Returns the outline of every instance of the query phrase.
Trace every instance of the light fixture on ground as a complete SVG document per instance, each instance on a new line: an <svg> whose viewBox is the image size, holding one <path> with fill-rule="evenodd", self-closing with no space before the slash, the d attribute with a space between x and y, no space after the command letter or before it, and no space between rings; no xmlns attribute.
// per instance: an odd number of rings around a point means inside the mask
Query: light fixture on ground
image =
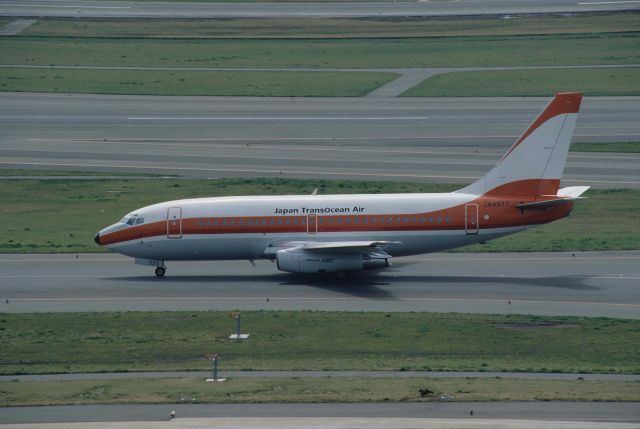
<svg viewBox="0 0 640 429"><path fill-rule="evenodd" d="M227 380L223 378L218 378L218 365L219 355L216 353L207 353L204 357L212 362L212 377L206 379L206 382L223 382Z"/></svg>
<svg viewBox="0 0 640 429"><path fill-rule="evenodd" d="M249 335L250 334L242 334L240 328L240 312L238 311L234 311L229 314L231 318L235 319L236 323L236 333L229 336L229 339L243 340L248 339Z"/></svg>

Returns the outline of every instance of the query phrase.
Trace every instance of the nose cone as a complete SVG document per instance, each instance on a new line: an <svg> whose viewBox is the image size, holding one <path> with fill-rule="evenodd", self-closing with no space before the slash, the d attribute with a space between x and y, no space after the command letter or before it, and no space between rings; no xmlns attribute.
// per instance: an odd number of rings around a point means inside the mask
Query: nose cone
<svg viewBox="0 0 640 429"><path fill-rule="evenodd" d="M94 242L95 240L96 244L101 245L100 240L100 234L99 232L97 233L96 234L94 238Z"/></svg>

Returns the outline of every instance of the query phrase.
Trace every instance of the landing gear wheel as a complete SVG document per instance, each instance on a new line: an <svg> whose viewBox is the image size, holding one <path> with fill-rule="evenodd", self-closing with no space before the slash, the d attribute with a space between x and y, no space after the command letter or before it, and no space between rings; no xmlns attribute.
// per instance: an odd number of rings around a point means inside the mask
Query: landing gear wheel
<svg viewBox="0 0 640 429"><path fill-rule="evenodd" d="M164 276L166 271L166 267L157 267L155 270L155 275L158 277L162 277Z"/></svg>

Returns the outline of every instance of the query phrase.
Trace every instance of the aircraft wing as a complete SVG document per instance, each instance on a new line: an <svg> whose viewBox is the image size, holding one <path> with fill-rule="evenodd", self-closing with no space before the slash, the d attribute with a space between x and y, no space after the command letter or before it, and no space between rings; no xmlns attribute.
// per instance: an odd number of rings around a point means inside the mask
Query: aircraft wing
<svg viewBox="0 0 640 429"><path fill-rule="evenodd" d="M296 249L313 252L362 253L362 252L371 253L378 253L383 254L383 248L390 244L401 244L401 242L395 241L306 241L290 241L286 242L276 243L265 250L265 255L274 255L278 250L292 249Z"/></svg>

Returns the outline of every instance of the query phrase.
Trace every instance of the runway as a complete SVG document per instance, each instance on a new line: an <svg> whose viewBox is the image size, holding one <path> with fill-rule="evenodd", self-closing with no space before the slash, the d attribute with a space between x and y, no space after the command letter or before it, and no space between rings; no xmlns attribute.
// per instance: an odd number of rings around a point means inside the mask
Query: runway
<svg viewBox="0 0 640 429"><path fill-rule="evenodd" d="M171 410L175 410L178 418L170 423L179 425L180 418L261 418L281 420L279 427L332 427L325 425L294 425L285 418L338 418L342 421L351 418L387 419L463 419L471 428L476 419L500 419L505 422L509 419L531 420L545 423L544 427L589 428L587 424L571 425L570 421L582 421L624 423L640 422L640 410L636 403L566 402L541 401L536 402L441 402L326 404L194 404L124 405L22 407L0 408L0 422L7 424L32 423L111 421L167 421ZM415 427L400 425L402 420L389 421L388 427ZM564 425L553 425L545 421L565 421ZM370 427L361 422L350 427ZM463 421L458 421L457 425L439 427L459 427ZM470 418L470 410L474 410L474 418ZM250 425L244 420L245 427L256 427ZM154 422L147 427L154 427ZM537 427L533 425L524 428ZM244 422L240 419L237 424ZM604 425L598 427L612 427Z"/></svg>
<svg viewBox="0 0 640 429"><path fill-rule="evenodd" d="M549 98L263 98L237 97L173 97L0 93L0 168L15 168L157 173L196 177L281 177L469 183L489 170L548 102ZM586 97L579 117L574 142L601 142L640 141L640 97ZM598 188L640 188L640 154L570 153L563 181L566 186L589 184Z"/></svg>
<svg viewBox="0 0 640 429"><path fill-rule="evenodd" d="M423 16L488 15L569 13L638 10L640 3L634 0L616 1L538 0L480 0L393 2L276 3L191 3L104 1L93 1L89 3L77 0L3 0L0 4L0 16L100 18L255 18L336 17L390 17Z"/></svg>
<svg viewBox="0 0 640 429"><path fill-rule="evenodd" d="M582 253L470 254L436 254L407 258L394 258L395 266L385 271L355 273L344 281L331 277L302 276L278 272L270 261L256 261L256 268L244 261L168 263L167 277L157 279L150 268L134 265L132 259L110 254L51 255L0 255L0 312L15 312L178 310L299 310L354 311L433 311L444 312L596 316L640 319L640 252L586 252Z"/></svg>

